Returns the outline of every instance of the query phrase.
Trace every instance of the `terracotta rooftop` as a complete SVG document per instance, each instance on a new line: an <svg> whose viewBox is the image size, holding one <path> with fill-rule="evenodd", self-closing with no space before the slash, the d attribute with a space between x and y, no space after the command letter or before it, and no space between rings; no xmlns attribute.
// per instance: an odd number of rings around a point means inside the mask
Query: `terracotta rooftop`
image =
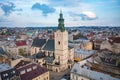
<svg viewBox="0 0 120 80"><path fill-rule="evenodd" d="M47 69L42 67L39 65L32 63L30 63L26 65L17 69L19 73L22 73L20 72L25 70L25 73L21 74L20 74L21 80L31 80L35 78L48 71ZM30 71L26 71L29 69ZM30 69L31 69L32 70L30 70Z"/></svg>
<svg viewBox="0 0 120 80"><path fill-rule="evenodd" d="M120 37L109 37L109 41L111 44L114 43L120 43Z"/></svg>
<svg viewBox="0 0 120 80"><path fill-rule="evenodd" d="M15 42L16 46L23 46L27 45L26 42L27 41L17 41Z"/></svg>
<svg viewBox="0 0 120 80"><path fill-rule="evenodd" d="M15 64L15 68L19 68L26 65L30 63L31 62L27 61L21 60L16 66Z"/></svg>
<svg viewBox="0 0 120 80"><path fill-rule="evenodd" d="M46 43L46 39L42 39L36 38L33 40L32 46L37 47L41 47Z"/></svg>

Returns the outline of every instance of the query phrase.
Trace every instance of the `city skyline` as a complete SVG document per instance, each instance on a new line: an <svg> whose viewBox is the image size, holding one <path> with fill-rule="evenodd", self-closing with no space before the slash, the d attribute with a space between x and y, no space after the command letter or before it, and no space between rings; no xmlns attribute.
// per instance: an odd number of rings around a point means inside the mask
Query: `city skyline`
<svg viewBox="0 0 120 80"><path fill-rule="evenodd" d="M61 9L65 20L65 26L120 26L120 15L119 17L120 9L119 11L120 5L120 1L118 0L73 0L75 1L71 0L30 0L32 1L26 0L10 0L0 0L0 27L28 27L30 26L35 27L44 26L57 26L58 22L57 21L59 17L58 15L60 12Z"/></svg>

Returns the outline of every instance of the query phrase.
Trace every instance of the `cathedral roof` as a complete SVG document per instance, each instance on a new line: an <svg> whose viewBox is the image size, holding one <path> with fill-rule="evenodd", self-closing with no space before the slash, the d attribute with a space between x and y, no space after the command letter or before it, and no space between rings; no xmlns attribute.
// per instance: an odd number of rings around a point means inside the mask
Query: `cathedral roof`
<svg viewBox="0 0 120 80"><path fill-rule="evenodd" d="M33 40L32 46L37 47L41 47L46 43L46 39L42 39L36 38Z"/></svg>
<svg viewBox="0 0 120 80"><path fill-rule="evenodd" d="M21 41L16 41L15 45L16 43L16 46L23 46L28 45L25 43L27 42L23 40Z"/></svg>
<svg viewBox="0 0 120 80"><path fill-rule="evenodd" d="M43 50L54 51L55 48L54 43L54 39L49 39L46 44L43 48Z"/></svg>
<svg viewBox="0 0 120 80"><path fill-rule="evenodd" d="M109 37L109 41L111 44L116 43L120 43L120 37Z"/></svg>

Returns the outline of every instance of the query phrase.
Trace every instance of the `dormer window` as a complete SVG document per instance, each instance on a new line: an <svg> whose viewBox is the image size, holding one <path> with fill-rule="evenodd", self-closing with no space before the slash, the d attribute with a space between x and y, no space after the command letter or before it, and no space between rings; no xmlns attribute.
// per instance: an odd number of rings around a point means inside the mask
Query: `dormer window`
<svg viewBox="0 0 120 80"><path fill-rule="evenodd" d="M25 74L25 70L24 70L20 72L21 76L23 74Z"/></svg>
<svg viewBox="0 0 120 80"><path fill-rule="evenodd" d="M33 69L29 68L28 67L27 72L29 72Z"/></svg>

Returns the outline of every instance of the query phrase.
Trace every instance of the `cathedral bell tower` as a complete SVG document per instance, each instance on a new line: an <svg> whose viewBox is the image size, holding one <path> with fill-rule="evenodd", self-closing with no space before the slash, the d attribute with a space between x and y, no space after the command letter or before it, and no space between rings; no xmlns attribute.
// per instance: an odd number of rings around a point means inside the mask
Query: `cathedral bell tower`
<svg viewBox="0 0 120 80"><path fill-rule="evenodd" d="M61 10L60 13L58 21L58 27L56 32L54 32L55 40L55 61L58 65L62 66L63 69L67 68L68 56L68 33L65 29L64 24L64 20L63 15Z"/></svg>

